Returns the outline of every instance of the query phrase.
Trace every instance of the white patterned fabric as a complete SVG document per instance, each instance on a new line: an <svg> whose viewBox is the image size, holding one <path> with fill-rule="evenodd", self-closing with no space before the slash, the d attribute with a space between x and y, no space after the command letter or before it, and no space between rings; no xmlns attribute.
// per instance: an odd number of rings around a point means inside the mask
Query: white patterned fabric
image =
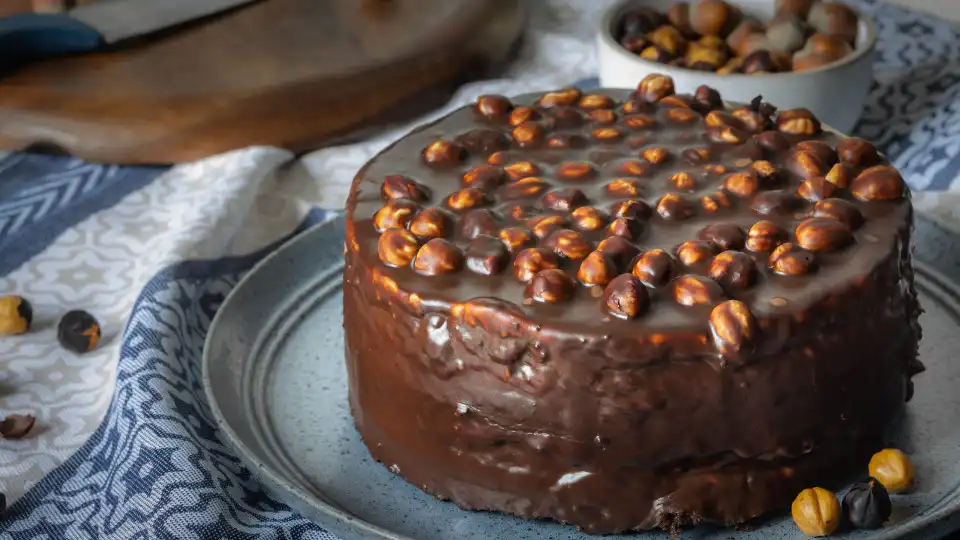
<svg viewBox="0 0 960 540"><path fill-rule="evenodd" d="M251 148L172 168L95 166L73 159L20 154L0 156L0 294L20 294L34 303L36 328L28 335L0 339L0 411L36 413L38 426L28 439L0 442L0 488L13 506L0 520L0 539L72 538L277 538L332 539L330 535L269 497L220 440L200 386L199 361L202 343L212 315L241 274L284 239L342 207L352 176L367 159L411 127L402 125L365 142L321 150L298 161L277 149ZM960 30L933 17L865 0L859 4L875 15L881 29L876 82L857 134L876 141L903 171L915 191L918 208L960 232L960 50ZM480 93L513 94L596 82L592 29L605 2L590 0L533 1L529 35L517 63L503 79L465 85L445 110L467 103ZM100 320L106 332L99 348L83 356L65 352L55 341L57 317L75 307L88 310Z"/></svg>

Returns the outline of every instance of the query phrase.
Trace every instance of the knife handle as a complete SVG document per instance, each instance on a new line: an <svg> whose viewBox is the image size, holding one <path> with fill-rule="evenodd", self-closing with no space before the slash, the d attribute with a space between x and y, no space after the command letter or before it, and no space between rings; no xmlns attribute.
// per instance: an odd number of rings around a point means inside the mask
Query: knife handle
<svg viewBox="0 0 960 540"><path fill-rule="evenodd" d="M103 43L102 37L95 29L66 15L27 13L0 18L0 76L5 75L26 63L48 57L96 51Z"/></svg>

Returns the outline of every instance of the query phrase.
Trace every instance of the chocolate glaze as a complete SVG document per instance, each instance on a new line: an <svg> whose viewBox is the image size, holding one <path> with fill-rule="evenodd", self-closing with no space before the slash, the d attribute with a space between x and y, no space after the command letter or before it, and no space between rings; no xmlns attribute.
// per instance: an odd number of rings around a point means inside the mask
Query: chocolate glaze
<svg viewBox="0 0 960 540"><path fill-rule="evenodd" d="M625 131L617 142L597 142L590 132L599 127L563 108L563 122L540 121L546 138L581 141L572 148L518 148L505 117L488 119L465 107L402 138L370 161L356 177L348 203L344 311L351 408L358 428L373 457L419 487L468 509L503 511L525 518L551 518L597 534L704 523L738 524L785 507L801 488L829 483L848 469L862 467L907 397L911 376L923 369L916 358L920 329L909 247L912 218L911 200L862 202L842 188L832 195L854 204L864 218L851 246L817 255L816 271L806 276L779 276L767 267L769 253L747 252L729 225L702 230L716 223L739 225L744 232L761 219L774 221L794 242L793 230L812 211L813 202L792 200L789 211L757 213L746 198L728 196L729 206L708 214L699 199L714 194L729 173L748 170L751 156L781 165L781 182L760 188L794 193L802 179L786 171L789 151L773 151L759 144L719 145L708 142L703 119L688 125L672 124L666 107L641 104L659 122L655 130ZM755 348L744 354L722 357L711 339L707 321L713 305L682 306L673 299L669 283L650 289L650 308L635 320L612 317L603 310L602 287L578 286L571 300L552 304L532 302L508 263L495 275L472 274L469 264L450 274L427 276L379 261L373 215L384 205L380 190L386 176L401 174L418 182L430 196L421 206L442 206L449 194L463 188L461 176L502 147L505 163L530 160L553 189L579 188L591 205L604 210L625 198L605 188L615 178L624 178L623 165L654 146L669 149L668 161L639 175L640 199L653 208L664 193L678 191L668 178L687 170L697 179L693 191L683 193L697 208L692 217L670 221L651 211L639 216L643 231L631 242L642 251L661 248L672 254L686 240L718 242L753 256L759 273L751 287L724 287L724 296L745 302L756 319L760 336ZM508 205L521 204L528 216L569 215L570 210L544 209L542 195L504 202L499 179L481 186L500 228L520 225ZM425 163L420 152L437 139L450 140L477 128L502 132L503 140L487 132L460 163L440 165ZM594 171L582 179L562 180L552 173L566 162L588 162ZM471 239L459 227L445 227L447 238L466 252ZM695 165L681 157L700 147L710 148L716 157ZM827 132L810 137L786 136L790 143L813 139L836 146L843 138ZM599 90L618 102L614 112L622 119L627 90ZM677 273L708 276L709 260L690 266L679 265ZM561 258L560 267L575 278L580 262ZM606 232L580 231L595 246ZM526 94L511 102L531 106L539 96ZM704 163L725 164L726 174L704 169ZM466 210L448 213L457 222Z"/></svg>

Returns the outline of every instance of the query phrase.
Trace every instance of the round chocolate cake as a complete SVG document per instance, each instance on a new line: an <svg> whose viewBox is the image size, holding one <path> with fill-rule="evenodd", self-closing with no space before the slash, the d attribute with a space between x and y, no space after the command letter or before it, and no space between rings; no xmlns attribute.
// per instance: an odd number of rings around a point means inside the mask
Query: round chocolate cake
<svg viewBox="0 0 960 540"><path fill-rule="evenodd" d="M880 447L882 434L912 395L911 377L923 369L916 356L920 332L910 253L913 208L902 177L869 142L828 132L808 110L777 110L759 97L747 105L726 105L716 91L703 86L693 95L675 95L671 78L651 74L633 91L568 89L511 99L490 95L404 137L372 159L355 178L347 209L344 319L350 402L357 427L373 457L418 487L465 508L558 520L597 534L705 523L738 524L787 506L801 488L832 483Z"/></svg>

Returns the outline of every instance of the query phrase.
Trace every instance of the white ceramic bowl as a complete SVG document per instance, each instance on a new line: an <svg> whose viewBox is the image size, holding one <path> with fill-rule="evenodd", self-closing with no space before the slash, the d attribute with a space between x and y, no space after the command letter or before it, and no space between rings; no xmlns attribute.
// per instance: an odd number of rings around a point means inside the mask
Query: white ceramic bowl
<svg viewBox="0 0 960 540"><path fill-rule="evenodd" d="M779 109L808 108L822 121L842 132L850 133L862 113L866 97L873 81L873 55L876 43L876 27L872 20L859 12L859 26L854 52L837 62L815 69L805 71L758 75L733 74L725 75L681 68L643 59L622 48L614 37L617 23L625 13L634 8L645 6L664 12L677 0L620 0L605 11L597 37L600 86L610 88L633 88L649 73L663 73L672 77L678 93L693 93L698 86L705 84L719 91L724 100L745 103L759 95ZM748 14L768 21L773 15L773 0L744 0L732 3Z"/></svg>

